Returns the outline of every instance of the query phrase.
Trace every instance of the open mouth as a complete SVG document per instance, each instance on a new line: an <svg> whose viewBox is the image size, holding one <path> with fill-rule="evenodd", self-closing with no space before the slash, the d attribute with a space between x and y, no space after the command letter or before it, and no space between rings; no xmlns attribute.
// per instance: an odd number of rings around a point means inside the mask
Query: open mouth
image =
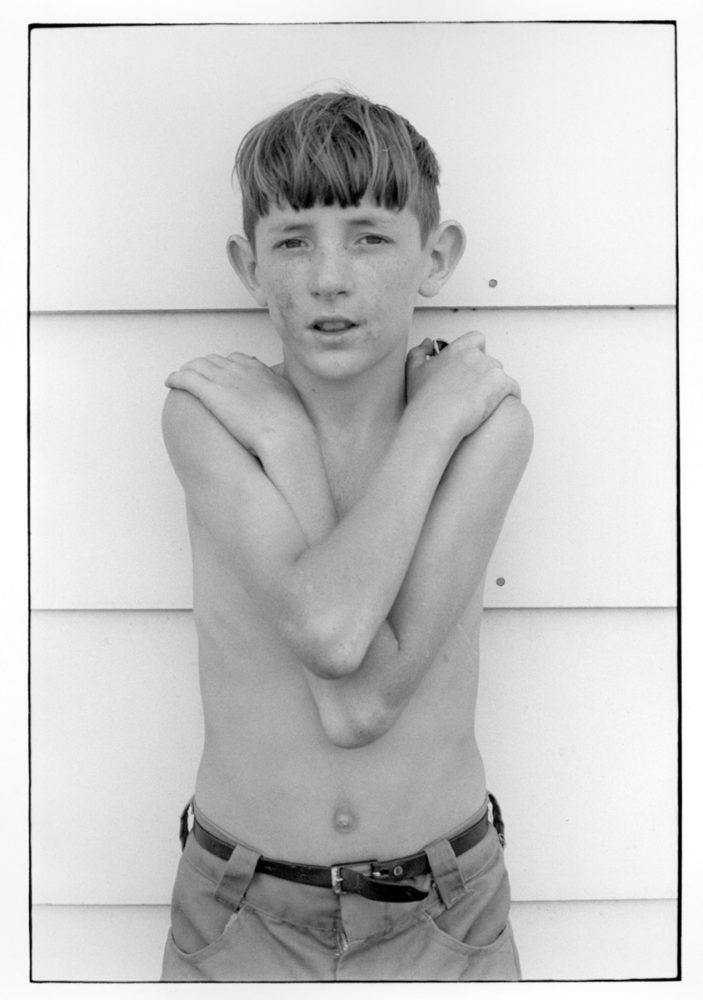
<svg viewBox="0 0 703 1000"><path fill-rule="evenodd" d="M328 334L333 334L344 333L358 325L346 317L335 317L325 318L323 317L315 320L311 325L311 328L320 332Z"/></svg>

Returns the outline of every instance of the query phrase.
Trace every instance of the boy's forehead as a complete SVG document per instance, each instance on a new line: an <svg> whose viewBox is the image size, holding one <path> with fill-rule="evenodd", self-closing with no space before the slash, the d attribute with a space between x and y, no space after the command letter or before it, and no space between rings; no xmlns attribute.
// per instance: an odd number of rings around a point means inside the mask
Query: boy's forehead
<svg viewBox="0 0 703 1000"><path fill-rule="evenodd" d="M258 225L270 231L283 231L309 225L313 226L317 223L336 222L353 225L370 224L381 226L393 226L411 219L417 221L415 215L407 205L401 209L379 205L373 196L366 194L357 205L342 206L337 202L327 205L319 202L308 208L295 208L285 200L272 204L267 215L259 218Z"/></svg>

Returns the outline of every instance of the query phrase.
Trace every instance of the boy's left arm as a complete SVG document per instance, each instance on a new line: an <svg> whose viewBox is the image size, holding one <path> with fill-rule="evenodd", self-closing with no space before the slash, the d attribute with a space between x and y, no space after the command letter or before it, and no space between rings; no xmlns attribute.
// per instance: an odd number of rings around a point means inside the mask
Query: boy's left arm
<svg viewBox="0 0 703 1000"><path fill-rule="evenodd" d="M308 679L328 732L339 733L339 745L359 746L376 739L393 726L482 582L511 501L528 460L532 445L532 424L527 410L517 398L509 395L477 430L463 440L448 466L433 501L406 577L388 618L376 636L356 673L330 682L312 675Z"/></svg>
<svg viewBox="0 0 703 1000"><path fill-rule="evenodd" d="M359 668L353 674L329 680L304 672L328 734L338 746L357 747L376 740L394 724L481 583L513 495L529 457L532 441L532 425L527 411L517 397L508 396L478 428L460 443L446 470L431 505L409 569L391 610L373 639ZM253 406L243 408L258 415L249 424L257 439L251 441L252 450L257 450L267 475L290 506L309 545L332 529L335 518L330 489L318 454L300 456L301 441L273 434L274 448L262 440L261 424L282 425L281 411L262 421L262 402L267 398L275 402L283 380L272 381L264 371L265 380ZM409 374L413 358L425 359L421 346L410 354ZM414 368L422 379L421 365Z"/></svg>

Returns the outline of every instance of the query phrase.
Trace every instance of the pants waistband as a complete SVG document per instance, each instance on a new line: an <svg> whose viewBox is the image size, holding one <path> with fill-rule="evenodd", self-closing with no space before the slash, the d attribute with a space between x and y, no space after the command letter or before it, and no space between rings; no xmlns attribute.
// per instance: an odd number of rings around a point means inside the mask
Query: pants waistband
<svg viewBox="0 0 703 1000"><path fill-rule="evenodd" d="M366 898L386 902L412 902L425 898L427 893L407 884L407 880L427 874L431 869L428 852L422 851L415 854L384 861L354 862L329 866L321 866L274 860L257 855L255 866L257 872L297 883L332 889L335 894L355 893ZM457 858L479 843L488 831L490 824L487 804L480 817L447 840L447 846ZM228 862L235 851L244 849L242 845L224 839L207 829L194 814L192 833L202 848ZM487 798L491 805L492 821L500 840L504 844L503 826L500 807L490 792ZM180 839L184 848L188 835L188 814L193 805L192 799L181 814ZM359 872L359 868L367 868L366 873Z"/></svg>

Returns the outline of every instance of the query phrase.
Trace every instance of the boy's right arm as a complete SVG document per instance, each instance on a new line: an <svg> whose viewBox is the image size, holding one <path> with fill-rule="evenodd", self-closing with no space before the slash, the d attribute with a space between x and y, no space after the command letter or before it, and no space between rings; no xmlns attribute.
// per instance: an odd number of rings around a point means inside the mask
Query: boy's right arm
<svg viewBox="0 0 703 1000"><path fill-rule="evenodd" d="M233 568L254 600L267 610L272 623L305 666L321 677L334 678L355 672L394 601L405 576L438 483L462 435L448 423L441 432L424 419L420 407L408 411L395 438L365 494L339 522L324 499L318 517L306 519L304 496L291 504L264 471L258 460L191 395L178 392L169 395L164 411L164 438L192 510L217 540L221 551L231 554ZM313 487L324 474L318 448L305 451L306 466L316 459L319 468L309 468L306 480ZM294 508L303 509L303 518L296 516ZM311 494L319 498L319 489L311 488Z"/></svg>
<svg viewBox="0 0 703 1000"><path fill-rule="evenodd" d="M315 436L306 436L306 421L288 400L266 392L267 401L286 405L285 415L256 407L256 420L236 407L246 395L246 380L223 401L221 385L187 372L186 382L227 425L227 431L190 394L173 392L166 404L164 426L167 444L192 508L219 540L221 549L236 554L236 571L312 674L307 676L324 720L341 743L363 742L380 734L411 693L432 653L480 578L520 471L521 456L509 462L514 419L498 421L463 446L449 478L443 474L467 426L478 425L516 385L500 373L499 365L480 359L469 337L438 365L431 361L419 372L417 396L408 407L396 439L364 498L337 524ZM429 602L413 581L422 580L436 606L427 623L418 616ZM367 726L357 720L378 715L377 704L393 702L389 717ZM464 421L453 427L451 400L463 402ZM306 469L301 476L290 448L301 447ZM268 476L234 435L252 450L259 450ZM276 422L288 435L262 433ZM456 568L444 568L434 581L439 557ZM435 515L425 523L435 493ZM402 584L412 558L415 571ZM467 417L467 398L473 399L474 411ZM424 525L423 545L415 551ZM256 429L257 441L246 438Z"/></svg>

